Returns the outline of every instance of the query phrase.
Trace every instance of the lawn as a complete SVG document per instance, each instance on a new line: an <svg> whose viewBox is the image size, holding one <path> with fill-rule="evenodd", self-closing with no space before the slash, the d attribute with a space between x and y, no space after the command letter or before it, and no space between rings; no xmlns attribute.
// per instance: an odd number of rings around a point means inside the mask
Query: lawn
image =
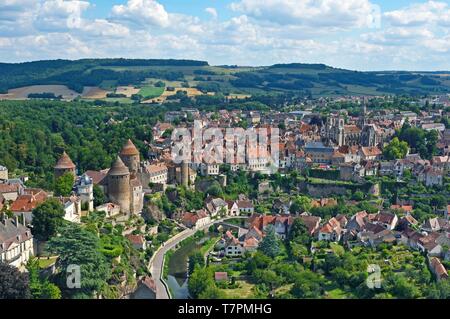
<svg viewBox="0 0 450 319"><path fill-rule="evenodd" d="M326 292L327 295L326 299L346 299L348 298L348 294L342 290L338 288L331 290Z"/></svg>
<svg viewBox="0 0 450 319"><path fill-rule="evenodd" d="M56 262L57 257L51 257L48 259L46 258L38 259L39 266L41 269L45 269L47 268Z"/></svg>
<svg viewBox="0 0 450 319"><path fill-rule="evenodd" d="M161 87L143 87L139 92L138 94L142 95L145 99L150 99L155 98L161 96L164 92L165 88Z"/></svg>
<svg viewBox="0 0 450 319"><path fill-rule="evenodd" d="M249 299L254 298L254 296L253 289L254 285L246 281L236 281L236 282L239 286L239 288L231 289L220 289L225 295L226 300L227 299Z"/></svg>

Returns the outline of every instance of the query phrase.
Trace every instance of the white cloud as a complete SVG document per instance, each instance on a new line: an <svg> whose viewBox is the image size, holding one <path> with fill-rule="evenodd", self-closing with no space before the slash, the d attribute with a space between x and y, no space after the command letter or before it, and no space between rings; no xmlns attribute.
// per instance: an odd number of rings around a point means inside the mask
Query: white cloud
<svg viewBox="0 0 450 319"><path fill-rule="evenodd" d="M46 31L58 31L70 29L76 29L81 27L83 23L82 20L82 13L90 7L90 3L86 1L80 1L74 0L70 1L58 0L46 0L39 8L35 22L36 28Z"/></svg>
<svg viewBox="0 0 450 319"><path fill-rule="evenodd" d="M387 12L383 15L392 25L401 26L418 26L432 23L436 23L440 25L448 25L450 22L450 8L447 3L432 1L427 1L429 2L414 4L401 9Z"/></svg>
<svg viewBox="0 0 450 319"><path fill-rule="evenodd" d="M38 7L39 3L34 0L2 0L0 3L0 36L21 36L30 33L32 29L32 23L33 15L35 11Z"/></svg>
<svg viewBox="0 0 450 319"><path fill-rule="evenodd" d="M95 19L93 22L88 22L81 28L83 32L87 32L88 34L97 36L116 37L121 37L129 35L130 31L128 27L116 23L110 22L104 19Z"/></svg>
<svg viewBox="0 0 450 319"><path fill-rule="evenodd" d="M144 26L152 26L167 27L170 21L169 16L163 5L153 0L128 0L127 5L117 5L113 6L112 10L112 14L114 18L122 20L126 20L129 22L142 24L140 25Z"/></svg>
<svg viewBox="0 0 450 319"><path fill-rule="evenodd" d="M211 7L209 7L205 9L205 12L209 13L213 18L218 18L218 13L216 9Z"/></svg>
<svg viewBox="0 0 450 319"><path fill-rule="evenodd" d="M245 14L259 20L263 20L277 23L283 25L298 25L346 28L349 27L366 27L368 22L368 18L374 11L374 5L368 0L266 0L262 1L258 0L242 0L231 4L231 9Z"/></svg>
<svg viewBox="0 0 450 319"><path fill-rule="evenodd" d="M373 11L371 0L233 0L232 11L219 15L216 9L211 7L204 9L212 18L169 12L156 0L134 0L122 1L122 5L111 6L111 10L93 19L86 14L93 6L94 0L0 0L0 61L17 61L43 59L97 57L164 58L182 58L206 60L213 64L264 65L290 62L325 63L333 66L355 69L450 69L448 54L450 46L450 32L445 23L450 20L450 7L442 2L428 2L409 6L385 13L382 28L377 29L366 28L367 19Z"/></svg>

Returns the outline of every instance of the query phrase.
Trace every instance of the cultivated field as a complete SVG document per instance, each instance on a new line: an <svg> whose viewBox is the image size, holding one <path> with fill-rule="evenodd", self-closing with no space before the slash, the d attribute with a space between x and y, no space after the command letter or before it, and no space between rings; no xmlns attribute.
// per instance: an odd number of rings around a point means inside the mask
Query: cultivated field
<svg viewBox="0 0 450 319"><path fill-rule="evenodd" d="M142 103L163 103L167 98L167 97L175 95L178 92L186 92L189 97L193 97L201 95L204 95L204 93L195 88L176 88L172 91L167 90L167 87L164 92L158 97L157 97L143 101ZM210 95L215 93L207 93L210 94Z"/></svg>
<svg viewBox="0 0 450 319"><path fill-rule="evenodd" d="M71 100L81 95L74 91L69 89L63 85L36 85L34 86L30 86L13 89L9 90L7 94L0 94L0 100L24 100L28 99L28 95L32 94L53 93L56 96L61 96L67 100Z"/></svg>
<svg viewBox="0 0 450 319"><path fill-rule="evenodd" d="M106 98L106 95L111 92L97 87L85 87L82 94L82 98L89 99L102 99Z"/></svg>
<svg viewBox="0 0 450 319"><path fill-rule="evenodd" d="M123 94L127 97L130 98L131 96L139 93L140 89L136 88L132 86L118 86L115 93L118 94Z"/></svg>

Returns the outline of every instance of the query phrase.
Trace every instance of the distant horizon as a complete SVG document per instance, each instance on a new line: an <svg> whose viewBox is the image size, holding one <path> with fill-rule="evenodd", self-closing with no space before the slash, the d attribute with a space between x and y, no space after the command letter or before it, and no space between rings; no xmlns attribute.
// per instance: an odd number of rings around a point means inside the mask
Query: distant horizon
<svg viewBox="0 0 450 319"><path fill-rule="evenodd" d="M290 65L294 64L315 65L324 65L331 68L357 72L406 72L429 73L450 73L450 68L447 70L441 69L443 70L417 70L395 69L381 69L377 70L373 69L364 70L352 69L334 66L319 62L284 62L282 63L276 62L272 64L264 65L250 65L228 64L211 64L208 60L203 60L187 58L142 58L138 57L134 58L120 57L85 57L81 58L76 58L72 59L68 58L41 59L33 60L27 60L15 62L10 62L0 61L0 64L6 64L13 65L31 63L39 62L56 61L70 61L74 62L84 60L96 60L113 59L136 60L168 60L187 61L204 62L208 63L208 66L215 67L227 67L250 68L264 68L271 67L275 65Z"/></svg>

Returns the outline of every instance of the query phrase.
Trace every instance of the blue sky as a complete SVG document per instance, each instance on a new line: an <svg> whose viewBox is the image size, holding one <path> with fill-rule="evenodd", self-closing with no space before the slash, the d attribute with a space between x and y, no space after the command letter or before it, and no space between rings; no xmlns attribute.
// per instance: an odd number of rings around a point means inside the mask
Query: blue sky
<svg viewBox="0 0 450 319"><path fill-rule="evenodd" d="M206 60L212 64L265 65L294 62L313 63L324 63L337 67L360 70L450 70L450 0L422 1L386 0L118 0L1 0L0 5L0 62L20 62L40 59L102 57L153 58L180 58Z"/></svg>

